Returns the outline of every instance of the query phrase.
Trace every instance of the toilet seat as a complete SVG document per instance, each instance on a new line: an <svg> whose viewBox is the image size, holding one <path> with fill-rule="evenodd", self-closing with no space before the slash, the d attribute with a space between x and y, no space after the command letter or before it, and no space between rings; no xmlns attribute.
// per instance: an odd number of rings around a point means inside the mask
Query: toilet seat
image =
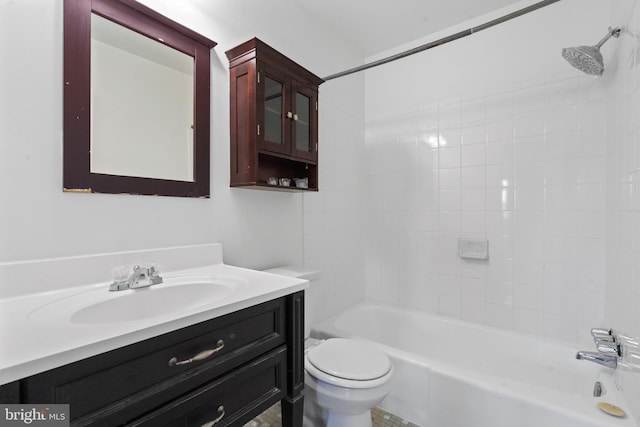
<svg viewBox="0 0 640 427"><path fill-rule="evenodd" d="M363 342L340 338L332 338L321 343L309 350L305 356L305 368L309 374L320 380L337 386L349 388L371 388L386 383L391 375L392 365L387 355L371 345Z"/></svg>

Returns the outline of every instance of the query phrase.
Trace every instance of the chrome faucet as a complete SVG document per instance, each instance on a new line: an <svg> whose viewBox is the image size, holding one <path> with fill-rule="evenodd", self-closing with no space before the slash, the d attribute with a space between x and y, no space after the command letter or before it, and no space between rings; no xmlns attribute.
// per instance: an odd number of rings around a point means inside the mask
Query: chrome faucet
<svg viewBox="0 0 640 427"><path fill-rule="evenodd" d="M622 354L621 347L611 329L594 328L590 331L597 348L598 352L579 351L576 355L576 359L590 361L609 368L616 369L618 359Z"/></svg>
<svg viewBox="0 0 640 427"><path fill-rule="evenodd" d="M617 366L617 355L613 355L597 352L579 351L576 355L576 359L590 361L609 368L615 369Z"/></svg>
<svg viewBox="0 0 640 427"><path fill-rule="evenodd" d="M133 267L132 272L125 278L120 280L116 278L109 288L110 291L117 291L140 288L162 283L163 281L162 277L160 276L156 266L144 266L142 267L137 265Z"/></svg>

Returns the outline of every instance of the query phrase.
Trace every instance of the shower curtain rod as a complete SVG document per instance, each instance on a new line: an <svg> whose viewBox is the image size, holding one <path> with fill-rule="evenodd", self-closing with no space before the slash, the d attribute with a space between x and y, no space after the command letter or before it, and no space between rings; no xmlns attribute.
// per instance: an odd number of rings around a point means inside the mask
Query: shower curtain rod
<svg viewBox="0 0 640 427"><path fill-rule="evenodd" d="M561 0L545 0L513 12L485 23L437 40L397 54L366 64L324 77L325 81L334 79L388 63L447 43L473 34L480 31L494 26L520 16L557 2Z"/></svg>

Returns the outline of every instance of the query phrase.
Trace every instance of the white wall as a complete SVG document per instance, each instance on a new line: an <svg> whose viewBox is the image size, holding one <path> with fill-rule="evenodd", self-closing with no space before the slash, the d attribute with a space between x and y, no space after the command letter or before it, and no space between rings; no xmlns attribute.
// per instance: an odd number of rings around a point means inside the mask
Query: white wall
<svg viewBox="0 0 640 427"><path fill-rule="evenodd" d="M257 268L323 258L313 246L303 246L303 195L229 188L229 93L228 64L224 52L255 35L320 76L362 61L344 42L306 16L304 11L284 0L266 2L232 1L204 7L195 1L144 0L145 4L218 42L212 56L212 178L212 197L207 200L166 197L62 193L62 0L42 1L0 1L0 32L3 41L0 45L2 93L0 97L0 193L2 197L0 213L0 262L215 242L223 242L226 263ZM320 161L332 162L346 148L337 146L350 139L338 135L356 117L355 129L362 129L363 105L363 77L351 79L348 91L343 84L321 86ZM320 187L327 192L312 198L316 207L330 211L325 205L332 203L331 190L339 187L335 181L355 182L349 169L337 163L321 167ZM348 258L350 247L339 246L332 250L341 259ZM338 224L328 224L324 230L333 235ZM362 144L362 134L354 133L353 144ZM328 271L335 271L340 267L327 266ZM316 255L304 257L315 251Z"/></svg>
<svg viewBox="0 0 640 427"><path fill-rule="evenodd" d="M560 56L562 47L597 43L610 24L609 2L600 0L567 0L448 44L366 72L366 198L368 217L365 261L368 297L502 328L574 342L589 342L589 329L604 321L605 272L607 88L616 70L597 80L570 67ZM464 236L489 239L490 261L462 261L457 255L457 239ZM500 16L504 10L434 36L431 40ZM606 60L610 61L613 42L602 49Z"/></svg>
<svg viewBox="0 0 640 427"><path fill-rule="evenodd" d="M304 252L305 264L318 267L322 272L322 278L315 284L321 288L321 300L315 315L321 319L331 315L363 299L366 293L364 275L363 251L366 216L362 189L367 185L362 180L365 168L364 145L364 109L357 104L363 105L364 93L361 75L346 77L324 83L320 99L323 108L320 115L321 128L319 138L326 147L319 152L320 171L320 192L304 194ZM328 148L324 141L332 141Z"/></svg>
<svg viewBox="0 0 640 427"><path fill-rule="evenodd" d="M268 195L261 199L246 190L231 190L235 202L252 200L252 204L246 209L238 209L234 203L229 203L230 214L221 228L226 234L219 239L225 244L225 260L239 265L264 266L295 262L320 269L323 275L315 284L320 290L320 300L315 312L318 318L324 318L365 297L365 287L363 277L363 225L361 181L364 168L363 148L364 134L364 75L360 74L324 83L320 86L319 171L319 193L304 193L300 206L296 204L290 207L280 202L274 207L276 214L285 216L280 220L271 218L266 221L260 221ZM295 2L285 0L265 2L242 0L217 2L215 12L207 14L194 1L191 10L171 0L147 0L142 1L171 16L189 18L192 27L220 43L215 49L224 72L224 87L213 93L224 93L223 99L212 99L215 118L216 111L224 113L224 124L228 121L226 62L224 51L252 37L256 36L284 53L321 77L362 63L362 58L349 53L349 47L345 40L320 24L304 18L305 11ZM257 227L270 227L270 221L279 226L261 232L270 234L265 245L259 246L254 245L250 232L245 238L237 239L238 230ZM224 180L223 187L228 184L228 145L223 145ZM289 257L273 260L272 242L277 242L276 250L290 253ZM302 234L295 233L295 241L285 240L290 228L299 228ZM219 125L216 129L228 141L228 129ZM244 252L251 249L252 263L246 263ZM300 207L293 215L286 210ZM225 228L230 222L232 229ZM278 241L281 235L285 241Z"/></svg>
<svg viewBox="0 0 640 427"><path fill-rule="evenodd" d="M607 253L606 325L633 337L640 336L640 150L640 38L640 5L637 0L612 1L612 23L625 28L616 43L615 56L611 62L611 70L616 75L609 92L607 160ZM622 364L618 370L619 381L636 417L636 421L640 423L640 378L637 372L630 370L628 365Z"/></svg>

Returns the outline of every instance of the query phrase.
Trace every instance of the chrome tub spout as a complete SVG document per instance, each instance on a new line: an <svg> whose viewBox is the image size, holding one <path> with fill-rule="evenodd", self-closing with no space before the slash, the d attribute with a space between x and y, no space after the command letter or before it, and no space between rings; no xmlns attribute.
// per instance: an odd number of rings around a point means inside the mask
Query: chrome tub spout
<svg viewBox="0 0 640 427"><path fill-rule="evenodd" d="M615 369L617 366L617 355L606 354L598 352L580 351L576 355L576 359L590 361L609 368Z"/></svg>

